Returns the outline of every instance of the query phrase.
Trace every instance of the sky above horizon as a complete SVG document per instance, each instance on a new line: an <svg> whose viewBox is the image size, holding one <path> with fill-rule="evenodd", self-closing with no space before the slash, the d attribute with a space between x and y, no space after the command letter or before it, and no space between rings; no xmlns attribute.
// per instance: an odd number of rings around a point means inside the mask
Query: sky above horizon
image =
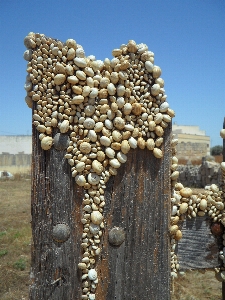
<svg viewBox="0 0 225 300"><path fill-rule="evenodd" d="M0 135L24 135L31 134L32 115L24 100L26 93L24 86L26 75L26 62L23 58L23 54L26 49L23 43L24 37L30 32L43 33L47 36L59 39L64 42L69 38L75 39L84 49L87 56L93 54L98 59L112 58L111 51L132 39L139 43L146 43L151 51L155 53L155 64L161 67L168 101L171 107L177 113L172 122L181 125L198 125L211 139L211 146L222 145L222 139L220 135L225 115L225 0L191 0L183 1L179 0L113 1L106 0L94 1L42 1L8 0L0 2L0 35L1 39L0 50L0 68L1 72L0 89Z"/></svg>

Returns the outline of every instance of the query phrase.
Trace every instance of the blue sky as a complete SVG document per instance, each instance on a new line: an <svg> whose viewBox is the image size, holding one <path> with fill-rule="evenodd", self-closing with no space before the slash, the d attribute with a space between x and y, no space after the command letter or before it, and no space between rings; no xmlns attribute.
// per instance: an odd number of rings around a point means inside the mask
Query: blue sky
<svg viewBox="0 0 225 300"><path fill-rule="evenodd" d="M151 51L155 53L155 64L162 68L162 77L165 81L165 88L170 106L176 113L176 117L172 120L179 125L197 125L211 137L211 146L223 144L219 134L225 115L225 0L201 0L127 1L123 0L119 1L108 0L102 1L78 1L8 0L0 2L0 68L1 72L0 87L0 135L17 134L31 134L31 111L26 105L24 100L26 93L23 87L25 82L26 72L26 62L23 58L24 49L23 38L31 31L41 33L65 42L68 38L72 38L82 45L87 55L93 54L98 59L112 58L111 51L132 39L139 43L146 43Z"/></svg>

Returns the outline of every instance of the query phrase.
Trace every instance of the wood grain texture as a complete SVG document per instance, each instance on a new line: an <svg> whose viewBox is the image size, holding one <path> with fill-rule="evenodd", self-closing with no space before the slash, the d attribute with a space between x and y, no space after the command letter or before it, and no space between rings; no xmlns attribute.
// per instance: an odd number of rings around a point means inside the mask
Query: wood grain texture
<svg viewBox="0 0 225 300"><path fill-rule="evenodd" d="M218 258L219 252L222 246L222 242L221 238L216 238L211 232L210 226L211 224L211 220L207 215L203 217L196 216L196 218L186 219L181 226L182 230L183 237L179 242L176 250L181 270L194 269L203 269L207 268L212 269L220 266L221 262Z"/></svg>
<svg viewBox="0 0 225 300"><path fill-rule="evenodd" d="M67 151L61 151L55 150L53 146L50 151L43 151L40 146L40 142L38 138L38 133L34 129L33 138L32 185L32 231L33 237L31 271L32 279L32 283L30 287L30 299L35 300L40 299L59 300L66 299L80 299L81 295L81 287L80 271L78 271L77 266L81 256L81 248L80 246L83 227L80 221L81 216L83 193L83 189L74 184L74 180L71 176L70 166L64 156ZM70 238L64 243L56 243L52 238L52 234L53 226L59 223L64 223L68 225L70 229Z"/></svg>
<svg viewBox="0 0 225 300"><path fill-rule="evenodd" d="M104 213L106 226L103 233L102 244L103 250L97 261L96 268L98 272L99 282L96 293L96 300L106 300L119 299L123 300L140 299L170 299L170 275L169 236L168 231L170 215L170 135L171 129L167 127L165 134L165 141L162 147L164 154L164 159L156 159L151 151L138 149L129 151L127 163L121 166L116 177L110 177L105 194L106 202ZM59 151L53 148L45 152L41 149L37 131L34 129L33 133L32 192L32 229L33 239L30 296L30 300L45 299L58 300L81 299L81 274L76 265L81 261L82 250L80 246L82 238L82 225L80 221L82 210L83 189L75 184L71 174L70 166L64 156L66 151ZM53 226L59 223L66 223L70 229L70 235L67 241L63 243L57 243L52 238ZM108 237L109 230L115 226L125 229L125 240L118 248L109 244Z"/></svg>
<svg viewBox="0 0 225 300"><path fill-rule="evenodd" d="M170 161L169 138L168 130L166 133L166 145L164 145L164 160L155 159L151 151L146 150L131 150L128 156L128 161L119 170L117 176L111 178L107 185L106 198L106 205L104 213L107 222L105 230L104 238L102 243L103 251L97 264L97 268L99 275L99 282L96 295L96 298L101 300L108 299L126 300L135 299L170 299L170 272L169 245L168 226L170 210ZM108 237L109 231L115 226L125 229L125 240L123 244L118 247L110 245L108 241Z"/></svg>

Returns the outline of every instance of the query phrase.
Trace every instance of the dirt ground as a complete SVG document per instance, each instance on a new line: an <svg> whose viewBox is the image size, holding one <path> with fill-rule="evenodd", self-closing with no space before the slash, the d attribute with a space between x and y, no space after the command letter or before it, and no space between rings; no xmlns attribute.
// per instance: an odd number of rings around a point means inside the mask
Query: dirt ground
<svg viewBox="0 0 225 300"><path fill-rule="evenodd" d="M30 181L19 177L16 181L0 181L0 299L5 300L28 300L30 261L31 232L30 223L31 218L30 213ZM179 278L174 282L173 287L174 292L171 297L172 300L220 300L222 292L221 289L222 284L215 279L214 272L208 271L204 274L194 271L192 271ZM198 190L196 192L200 192L203 190Z"/></svg>

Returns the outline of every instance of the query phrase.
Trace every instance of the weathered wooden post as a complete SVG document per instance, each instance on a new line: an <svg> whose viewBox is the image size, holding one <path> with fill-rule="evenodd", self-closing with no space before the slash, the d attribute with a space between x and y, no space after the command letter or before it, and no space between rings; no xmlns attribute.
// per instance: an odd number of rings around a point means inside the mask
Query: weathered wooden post
<svg viewBox="0 0 225 300"><path fill-rule="evenodd" d="M28 74L25 86L27 93L26 101L33 113L32 196L32 232L33 236L30 299L66 299L110 300L115 299L170 299L170 275L175 279L179 270L192 269L208 269L217 268L216 278L224 282L225 274L221 259L225 260L222 245L223 224L225 226L224 191L224 183L222 188L212 184L204 194L193 195L193 191L177 182L178 177L176 151L175 147L178 141L171 137L171 119L174 115L167 102L160 68L154 65L154 55L145 44L136 45L133 40L112 51L114 59L102 61L97 60L92 56L86 57L83 48L70 39L63 43L40 34L30 33L24 40L26 48L24 58L28 61L27 70ZM224 182L225 165L221 163L223 180ZM225 143L222 155L225 162ZM220 136L225 138L224 130ZM223 299L225 288L223 282Z"/></svg>
<svg viewBox="0 0 225 300"><path fill-rule="evenodd" d="M135 41L130 41L127 45L113 51L114 59L101 62L91 56L86 58L83 49L73 40L68 40L65 44L40 34L30 33L25 39L26 50L24 56L28 63L27 69L28 75L25 87L28 93L25 101L33 110L32 199L32 232L33 236L30 299L95 299L100 300L123 299L170 299L170 254L169 231L171 186L170 188L171 130L170 122L174 114L166 101L164 82L160 77L161 69L153 65L154 55L145 44L136 45Z"/></svg>
<svg viewBox="0 0 225 300"><path fill-rule="evenodd" d="M102 247L102 252L97 261L97 268L99 275L98 286L96 292L96 299L136 299L140 298L147 299L170 299L170 267L168 227L170 208L170 192L169 169L170 160L169 133L168 129L163 149L165 154L162 161L158 160L147 150L132 150L128 155L128 161L121 168L117 176L110 178L105 193L106 206L104 210L105 226L101 243ZM81 260L82 254L81 244L83 227L81 221L82 200L85 192L82 187L75 185L65 157L66 150L58 150L53 147L47 153L41 149L36 130L34 130L33 141L33 172L32 201L32 222L33 238L32 263L33 281L30 292L30 299L80 299L82 291L81 273L78 269L78 264ZM114 231L115 232L111 242L109 237Z"/></svg>

